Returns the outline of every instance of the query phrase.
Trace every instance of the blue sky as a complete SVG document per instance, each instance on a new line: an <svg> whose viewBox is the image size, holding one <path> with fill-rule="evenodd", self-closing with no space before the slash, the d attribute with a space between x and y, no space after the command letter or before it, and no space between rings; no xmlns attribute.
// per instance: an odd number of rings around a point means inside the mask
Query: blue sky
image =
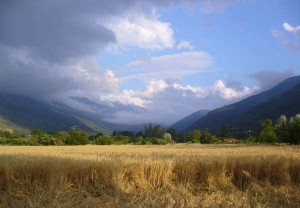
<svg viewBox="0 0 300 208"><path fill-rule="evenodd" d="M279 71L290 70L299 75L300 64L299 59L299 53L294 51L290 51L280 45L272 35L272 29L282 30L282 24L286 22L292 25L297 26L300 20L300 1L240 1L228 3L228 7L221 11L213 11L209 13L201 12L201 7L199 3L193 8L181 5L166 9L156 11L158 17L160 21L170 23L174 33L175 46L171 49L157 50L147 50L136 47L127 48L119 54L104 53L99 56L100 63L103 67L115 70L119 70L132 60L141 59L169 54L174 54L190 50L184 49L177 50L176 45L182 40L187 40L194 46L193 51L199 50L207 52L212 55L215 61L214 72L206 73L183 77L180 83L197 85L199 82L204 86L209 86L217 79L223 79L229 77L237 79L244 84L255 85L255 80L251 79L248 75L262 71ZM125 88L135 89L143 86L141 82L129 82L124 84Z"/></svg>
<svg viewBox="0 0 300 208"><path fill-rule="evenodd" d="M118 123L152 123L171 124L197 110L212 109L232 103L269 88L288 77L300 74L300 2L296 0L157 0L150 1L138 0L123 1L117 0L112 3L102 0L87 3L79 0L63 1L29 1L23 2L13 1L0 3L0 24L2 29L0 37L0 91L24 94L49 101L59 100L77 108L86 109L87 107L68 98L72 96L81 96L86 97L107 107L108 115L99 114L105 120Z"/></svg>

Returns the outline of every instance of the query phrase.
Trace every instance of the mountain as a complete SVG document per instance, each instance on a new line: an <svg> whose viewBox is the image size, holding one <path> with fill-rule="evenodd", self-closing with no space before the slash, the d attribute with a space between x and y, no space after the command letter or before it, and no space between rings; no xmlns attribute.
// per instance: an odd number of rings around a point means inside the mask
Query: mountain
<svg viewBox="0 0 300 208"><path fill-rule="evenodd" d="M288 117L294 116L295 114L300 113L300 84L299 84L280 95L273 98L267 102L261 104L256 106L250 110L239 119L236 123L239 128L242 129L246 127L253 129L259 129L260 125L259 121L263 120L267 118L271 119L275 122L279 116L283 114Z"/></svg>
<svg viewBox="0 0 300 208"><path fill-rule="evenodd" d="M170 126L169 128L173 128L180 132L185 130L195 122L200 119L204 116L210 111L208 110L199 110L180 120Z"/></svg>
<svg viewBox="0 0 300 208"><path fill-rule="evenodd" d="M0 93L0 130L6 130L13 131L19 133L27 133L33 129L41 129L50 132L56 132L62 130L69 130L71 127L76 126L83 130L87 131L91 133L99 132L108 133L112 132L112 128L100 122L100 119L96 119L95 115L91 113L90 114L82 111L76 110L64 104L56 102L49 103L28 97L14 94Z"/></svg>
<svg viewBox="0 0 300 208"><path fill-rule="evenodd" d="M247 121L247 119L250 119L251 110L259 109L259 105L269 102L275 102L271 100L279 97L286 92L299 84L300 84L300 76L295 76L288 79L280 83L274 87L266 91L256 95L251 96L243 100L236 103L219 108L209 112L209 113L191 125L187 130L198 129L208 129L211 131L218 131L224 123L228 127L232 128L235 127L241 127L241 124L238 123L242 121L245 125L248 122L252 123L257 122L259 123L259 120ZM275 109L273 109L275 115L275 111L281 114L286 112L282 112L279 106ZM265 111L269 107L263 106L267 108L260 111ZM256 117L259 118L259 116Z"/></svg>

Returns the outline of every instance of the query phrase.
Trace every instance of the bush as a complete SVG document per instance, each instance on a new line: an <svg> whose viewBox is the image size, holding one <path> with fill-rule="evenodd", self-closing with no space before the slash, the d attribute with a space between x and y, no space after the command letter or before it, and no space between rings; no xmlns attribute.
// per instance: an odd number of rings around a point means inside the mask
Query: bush
<svg viewBox="0 0 300 208"><path fill-rule="evenodd" d="M157 142L158 145L166 145L168 142L164 139L158 139Z"/></svg>
<svg viewBox="0 0 300 208"><path fill-rule="evenodd" d="M114 144L128 144L130 142L130 138L128 136L118 135L114 137L114 142L115 140Z"/></svg>
<svg viewBox="0 0 300 208"><path fill-rule="evenodd" d="M154 144L158 144L158 139L160 138L154 137L148 137L150 138L146 138L146 144L149 145Z"/></svg>
<svg viewBox="0 0 300 208"><path fill-rule="evenodd" d="M0 129L0 138L14 139L18 139L19 137L20 136L10 133L12 132L6 131L1 131Z"/></svg>
<svg viewBox="0 0 300 208"><path fill-rule="evenodd" d="M166 132L163 136L163 139L168 143L174 143L173 138L172 140L172 135L170 133Z"/></svg>
<svg viewBox="0 0 300 208"><path fill-rule="evenodd" d="M137 137L136 141L133 143L136 145L145 145L146 144L146 140L141 136L140 136L138 137Z"/></svg>
<svg viewBox="0 0 300 208"><path fill-rule="evenodd" d="M205 132L205 134L204 132L201 136L200 142L203 144L209 144L217 142L218 140L213 134Z"/></svg>
<svg viewBox="0 0 300 208"><path fill-rule="evenodd" d="M16 145L18 146L29 145L29 143L27 139L21 138L11 138L13 139L7 138L2 138L4 137L0 138L0 145Z"/></svg>
<svg viewBox="0 0 300 208"><path fill-rule="evenodd" d="M43 135L35 136L32 137L36 137L39 144L46 146L53 145L57 144L55 143L55 139L52 135L46 134Z"/></svg>

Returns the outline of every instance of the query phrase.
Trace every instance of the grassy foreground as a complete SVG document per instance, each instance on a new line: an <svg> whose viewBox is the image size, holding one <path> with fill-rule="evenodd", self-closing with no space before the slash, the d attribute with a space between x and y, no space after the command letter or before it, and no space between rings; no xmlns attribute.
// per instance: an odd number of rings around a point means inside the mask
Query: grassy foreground
<svg viewBox="0 0 300 208"><path fill-rule="evenodd" d="M131 145L117 146L56 146L24 147L8 146L0 146L0 207L300 207L300 146L258 146L236 145L205 145L177 144L162 146L135 146Z"/></svg>

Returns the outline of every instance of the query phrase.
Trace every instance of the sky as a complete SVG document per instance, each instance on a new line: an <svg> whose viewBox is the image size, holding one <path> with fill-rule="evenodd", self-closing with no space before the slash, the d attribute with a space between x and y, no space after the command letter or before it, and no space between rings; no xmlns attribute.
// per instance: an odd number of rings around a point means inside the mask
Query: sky
<svg viewBox="0 0 300 208"><path fill-rule="evenodd" d="M240 100L268 89L289 77L300 74L300 0L129 0L125 1L119 0L110 1L54 0L27 1L5 0L0 2L0 91L30 96L50 102L59 101L81 110L92 110L108 122L128 124L159 123L167 126L198 110L217 108ZM99 104L103 110L96 110L82 104L75 97L85 97Z"/></svg>

